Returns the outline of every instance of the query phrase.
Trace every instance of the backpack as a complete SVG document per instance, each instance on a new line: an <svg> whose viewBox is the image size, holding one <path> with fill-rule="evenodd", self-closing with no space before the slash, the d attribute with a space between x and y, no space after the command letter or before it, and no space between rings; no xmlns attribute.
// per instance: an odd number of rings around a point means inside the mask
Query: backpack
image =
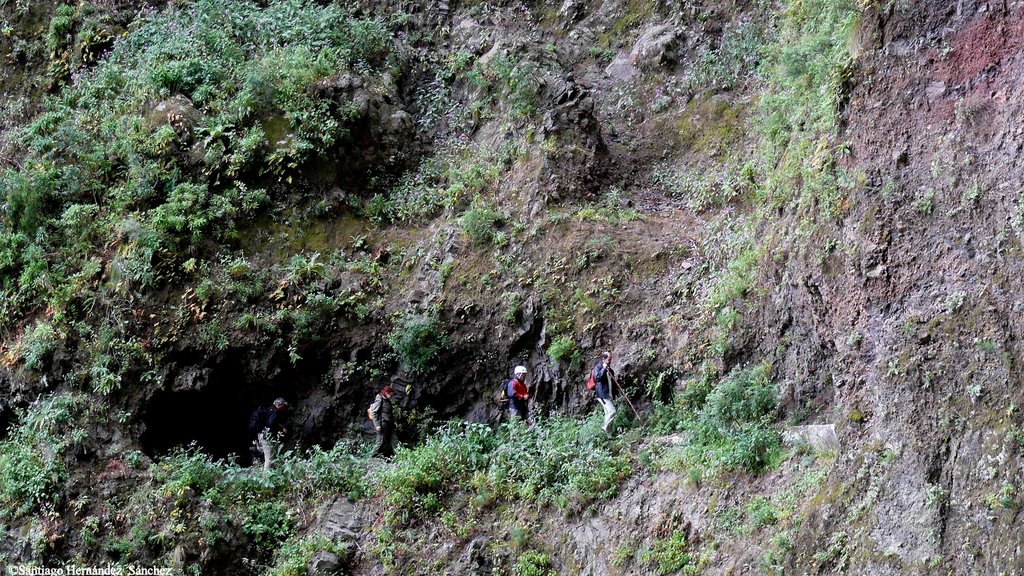
<svg viewBox="0 0 1024 576"><path fill-rule="evenodd" d="M267 426L267 423L269 419L269 410L274 409L273 407L265 408L258 407L251 413L249 423L249 431L252 433L257 433Z"/></svg>
<svg viewBox="0 0 1024 576"><path fill-rule="evenodd" d="M500 388L495 395L494 398L495 403L499 405L503 409L507 409L510 402L510 399L507 393L508 382L505 382Z"/></svg>
<svg viewBox="0 0 1024 576"><path fill-rule="evenodd" d="M589 374L588 378L586 382L586 388L589 390L594 390L596 387L596 383L593 370L591 370Z"/></svg>

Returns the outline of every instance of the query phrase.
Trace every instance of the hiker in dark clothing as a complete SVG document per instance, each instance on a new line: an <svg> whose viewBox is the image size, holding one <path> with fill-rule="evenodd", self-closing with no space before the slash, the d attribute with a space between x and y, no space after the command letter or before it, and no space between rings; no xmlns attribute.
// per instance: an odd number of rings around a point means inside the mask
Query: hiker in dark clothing
<svg viewBox="0 0 1024 576"><path fill-rule="evenodd" d="M250 450L253 454L255 462L262 453L264 464L264 472L269 471L273 457L274 445L288 432L285 425L286 413L289 404L282 398L276 398L270 408L258 408L251 418L250 426L257 434Z"/></svg>
<svg viewBox="0 0 1024 576"><path fill-rule="evenodd" d="M509 400L509 404L510 420L517 420L526 421L528 417L529 405L529 390L525 382L527 370L524 366L517 366L514 370L514 377L506 384L506 394Z"/></svg>
<svg viewBox="0 0 1024 576"><path fill-rule="evenodd" d="M611 355L609 351L602 352L602 359L593 369L596 398L601 405L604 411L604 416L603 429L606 434L609 433L609 427L614 418L617 410L612 402L612 379L614 374L610 367Z"/></svg>
<svg viewBox="0 0 1024 576"><path fill-rule="evenodd" d="M377 433L377 440L371 456L391 457L394 453L393 443L394 419L391 399L394 389L389 385L383 387L381 391L377 394L367 413L369 418L372 422Z"/></svg>

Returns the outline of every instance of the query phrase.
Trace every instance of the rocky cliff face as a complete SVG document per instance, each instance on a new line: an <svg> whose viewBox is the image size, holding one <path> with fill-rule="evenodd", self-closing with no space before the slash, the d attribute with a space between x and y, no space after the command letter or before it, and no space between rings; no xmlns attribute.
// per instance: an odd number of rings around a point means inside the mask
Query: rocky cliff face
<svg viewBox="0 0 1024 576"><path fill-rule="evenodd" d="M1012 273L1019 236L1018 144L1011 125L1017 113L1015 73L1022 53L1015 45L1022 14L1018 6L978 4L920 7L911 14L892 9L867 15L860 40L865 50L853 75L844 125L850 148L842 165L864 180L834 233L844 252L819 267L807 267L799 276L809 303L793 316L817 318L814 336L836 391L833 405L842 407L847 449L858 455L834 473L831 480L843 487L839 501L820 507L806 528L818 540L822 531L847 535L849 564L870 573L893 574L919 569L963 573L1011 573L1021 568L1019 554L999 544L1005 524L1014 525L1020 466L1016 408L1018 402L1016 314L1019 289ZM871 462L872 449L895 451L892 462ZM855 523L839 518L852 510L863 511Z"/></svg>
<svg viewBox="0 0 1024 576"><path fill-rule="evenodd" d="M531 3L244 4L180 6L1 4L4 104L1 112L3 306L0 412L5 540L0 550L8 562L148 563L211 573L669 574L1014 574L1024 569L1016 540L1024 485L1019 386L1022 204L1020 164L1024 5L1016 2L739 2L720 4L568 0L560 6ZM491 395L515 364L528 365L539 423L530 454L557 461L607 449L591 473L615 482L588 492L586 466L565 480L555 470L534 493L506 491L502 473L525 484L530 473L483 432L438 433L437 424L448 417L485 423L495 415ZM615 442L573 439L564 453L542 417L580 416L592 409L580 376L600 350L611 348L624 387L640 413ZM479 459L431 470L429 454L411 451L391 464L367 463L354 443L367 437L364 407L384 383L397 387L404 443L458 452L470 443ZM248 412L280 394L292 403L291 455L279 474L265 477L208 461L248 452ZM407 510L399 506L395 477L416 485ZM770 411L747 406L770 395ZM458 486L433 485L448 473Z"/></svg>

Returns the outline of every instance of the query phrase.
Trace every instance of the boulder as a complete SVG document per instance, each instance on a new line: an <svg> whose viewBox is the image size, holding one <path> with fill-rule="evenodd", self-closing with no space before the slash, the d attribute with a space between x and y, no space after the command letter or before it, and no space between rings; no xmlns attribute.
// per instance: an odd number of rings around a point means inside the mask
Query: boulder
<svg viewBox="0 0 1024 576"><path fill-rule="evenodd" d="M323 521L321 532L333 541L341 543L347 542L352 543L357 541L362 530L363 524L356 506L346 498L339 498L332 504Z"/></svg>
<svg viewBox="0 0 1024 576"><path fill-rule="evenodd" d="M195 391L204 389L208 383L211 370L209 367L189 366L180 370L172 386L172 391L177 392Z"/></svg>
<svg viewBox="0 0 1024 576"><path fill-rule="evenodd" d="M465 18L452 30L452 37L454 42L474 54L482 54L491 47L493 43L491 32L483 27L479 22L469 18Z"/></svg>
<svg viewBox="0 0 1024 576"><path fill-rule="evenodd" d="M613 62L606 67L605 72L608 76L621 82L629 82L641 72L633 65L631 55L619 54Z"/></svg>
<svg viewBox="0 0 1024 576"><path fill-rule="evenodd" d="M182 95L176 95L152 105L146 116L148 128L155 130L164 125L170 125L178 133L190 133L203 115L196 109L190 99Z"/></svg>
<svg viewBox="0 0 1024 576"><path fill-rule="evenodd" d="M357 112L358 116L365 117L369 115L373 108L374 104L374 100L370 92L365 89L360 88L360 89L355 90L352 96L352 102L353 106Z"/></svg>
<svg viewBox="0 0 1024 576"><path fill-rule="evenodd" d="M404 110L398 109L391 114L387 122L387 127L389 132L402 134L412 131L414 121L412 116Z"/></svg>
<svg viewBox="0 0 1024 576"><path fill-rule="evenodd" d="M565 0L559 9L557 14L563 25L568 26L580 19L584 13L585 3L581 0Z"/></svg>
<svg viewBox="0 0 1024 576"><path fill-rule="evenodd" d="M679 32L675 27L665 24L647 28L640 36L628 54L620 53L610 65L606 67L605 72L610 77L623 82L629 82L646 69L653 69L674 63L676 59L675 50L679 40Z"/></svg>
<svg viewBox="0 0 1024 576"><path fill-rule="evenodd" d="M490 65L491 61L498 57L502 53L505 48L504 42L498 41L484 54L479 58L477 63L480 67L485 69Z"/></svg>
<svg viewBox="0 0 1024 576"><path fill-rule="evenodd" d="M554 137L560 145L553 150L546 152L538 176L538 182L545 202L577 196L590 189L604 172L608 154L601 132L600 124L595 114L595 104L589 89L576 81L570 75L547 75L542 84L542 108L544 112L541 133L546 137Z"/></svg>
<svg viewBox="0 0 1024 576"><path fill-rule="evenodd" d="M327 551L318 551L310 560L307 566L309 576L327 576L337 574L342 566L342 560L334 553Z"/></svg>
<svg viewBox="0 0 1024 576"><path fill-rule="evenodd" d="M827 425L807 425L790 427L783 434L783 440L786 445L793 446L806 445L816 452L824 452L838 450L841 445L833 423Z"/></svg>
<svg viewBox="0 0 1024 576"><path fill-rule="evenodd" d="M635 44L630 54L629 59L630 64L639 69L651 69L673 63L675 59L674 49L678 42L679 32L674 26L664 24L647 28L641 35Z"/></svg>
<svg viewBox="0 0 1024 576"><path fill-rule="evenodd" d="M488 541L481 536L470 541L463 550L456 563L457 573L462 574L477 574L489 572L486 568L487 566L487 547Z"/></svg>
<svg viewBox="0 0 1024 576"><path fill-rule="evenodd" d="M332 98L337 98L342 95L346 95L357 89L362 88L364 84L362 78L356 75L348 74L343 74L322 79L315 84L313 88L314 93L319 97Z"/></svg>

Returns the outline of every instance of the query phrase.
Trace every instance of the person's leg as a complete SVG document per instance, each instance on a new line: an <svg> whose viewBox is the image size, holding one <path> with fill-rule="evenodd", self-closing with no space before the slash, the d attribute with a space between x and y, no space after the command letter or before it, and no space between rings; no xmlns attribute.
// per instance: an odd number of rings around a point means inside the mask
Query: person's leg
<svg viewBox="0 0 1024 576"><path fill-rule="evenodd" d="M382 440L381 455L384 457L390 457L394 455L394 431L392 427L382 427Z"/></svg>
<svg viewBox="0 0 1024 576"><path fill-rule="evenodd" d="M250 444L249 449L251 460L251 466L259 466L263 459L263 454L258 435L256 439L255 437Z"/></svg>
<svg viewBox="0 0 1024 576"><path fill-rule="evenodd" d="M615 416L616 412L616 408L610 399L606 400L600 399L602 407L604 411L604 420L602 428L606 433L609 432L609 427Z"/></svg>
<svg viewBox="0 0 1024 576"><path fill-rule="evenodd" d="M264 458L264 466L263 468L264 472L269 472L271 466L273 449L271 440L269 436L269 430L265 430L261 431L258 437L258 443L263 452Z"/></svg>
<svg viewBox="0 0 1024 576"><path fill-rule="evenodd" d="M378 431L376 433L376 441L373 449L371 452L371 457L382 456L382 453L384 445L384 436L383 427Z"/></svg>

